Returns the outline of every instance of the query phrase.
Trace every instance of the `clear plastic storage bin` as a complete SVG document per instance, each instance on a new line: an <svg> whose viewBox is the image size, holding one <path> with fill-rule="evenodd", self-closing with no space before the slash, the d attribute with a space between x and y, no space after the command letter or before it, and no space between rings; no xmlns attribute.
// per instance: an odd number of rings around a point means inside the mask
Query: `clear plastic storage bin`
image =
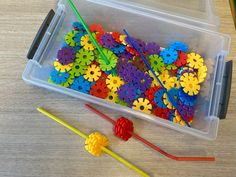
<svg viewBox="0 0 236 177"><path fill-rule="evenodd" d="M231 62L226 65L225 59L229 51L230 39L227 35L218 33L217 30L219 24L217 18L213 15L211 1L197 0L196 1L182 0L175 1L169 0L149 0L145 1L139 0L109 0L76 0L74 2L87 24L98 23L102 25L108 31L117 31L122 33L123 29L127 29L133 37L139 38L148 42L154 41L159 43L163 47L167 47L170 42L174 40L182 41L188 44L191 50L201 54L206 60L206 64L209 69L209 77L202 87L200 95L198 98L193 123L191 128L182 126L166 120L157 118L157 117L136 111L130 108L121 106L120 105L66 88L56 85L48 83L48 79L53 68L53 63L58 51L63 43L64 37L71 28L71 24L77 20L73 12L65 0L60 0L56 12L51 11L45 20L38 33L33 43L28 56L29 60L23 75L23 79L28 83L59 92L118 111L129 114L142 119L176 130L209 140L215 139L217 135L219 121L219 117L225 118L230 90L231 73L232 69ZM227 71L224 67L228 67Z"/></svg>

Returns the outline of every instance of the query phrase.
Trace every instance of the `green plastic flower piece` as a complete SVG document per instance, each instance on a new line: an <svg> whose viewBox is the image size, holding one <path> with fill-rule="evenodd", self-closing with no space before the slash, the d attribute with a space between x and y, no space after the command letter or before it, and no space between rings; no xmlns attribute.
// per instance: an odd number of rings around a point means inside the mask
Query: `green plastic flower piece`
<svg viewBox="0 0 236 177"><path fill-rule="evenodd" d="M168 70L176 70L177 68L177 66L175 65L167 65L166 68Z"/></svg>
<svg viewBox="0 0 236 177"><path fill-rule="evenodd" d="M72 47L78 46L78 42L77 44L74 39L75 38L75 34L78 32L75 31L70 31L70 33L69 31L65 37L66 44L67 44Z"/></svg>
<svg viewBox="0 0 236 177"><path fill-rule="evenodd" d="M116 99L116 103L120 105L128 107L126 106L130 105L128 103L123 101L118 98Z"/></svg>
<svg viewBox="0 0 236 177"><path fill-rule="evenodd" d="M73 84L74 80L75 77L72 75L70 75L70 76L65 83L59 84L62 86L67 88L71 85Z"/></svg>
<svg viewBox="0 0 236 177"><path fill-rule="evenodd" d="M118 61L118 57L111 51L107 49L103 48L103 52L107 58L109 62L108 65L99 54L98 59L98 61L100 65L101 70L104 71L109 71L116 67Z"/></svg>
<svg viewBox="0 0 236 177"><path fill-rule="evenodd" d="M76 62L81 64L82 65L90 65L95 58L95 56L93 52L93 51L86 50L83 48L81 49L80 49L78 53L76 55Z"/></svg>
<svg viewBox="0 0 236 177"><path fill-rule="evenodd" d="M158 55L153 55L149 56L150 61L152 69L153 69L158 72L160 72L164 69L162 68L165 67L165 63L164 63L162 58Z"/></svg>
<svg viewBox="0 0 236 177"><path fill-rule="evenodd" d="M82 75L86 72L87 68L87 66L85 65L83 65L79 63L75 62L70 72L68 73L71 75L75 77L78 77Z"/></svg>

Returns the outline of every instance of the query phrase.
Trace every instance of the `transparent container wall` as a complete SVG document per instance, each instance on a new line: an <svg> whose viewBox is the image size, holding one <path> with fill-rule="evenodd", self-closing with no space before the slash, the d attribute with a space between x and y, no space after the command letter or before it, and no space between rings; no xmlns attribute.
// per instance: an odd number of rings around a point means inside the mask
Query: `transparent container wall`
<svg viewBox="0 0 236 177"><path fill-rule="evenodd" d="M88 24L97 23L101 24L106 31L117 31L122 33L123 29L126 29L133 36L149 42L153 41L158 43L163 47L168 47L169 42L177 40L185 42L189 45L191 51L201 54L206 59L209 70L208 78L204 85L204 89L203 90L198 98L195 115L192 128L184 127L165 120L124 107L87 95L80 93L48 83L47 81L53 68L53 62L56 58L57 52L63 45L64 37L72 28L72 23L77 20L73 12L65 1L60 1L58 10L56 14L61 16L60 20L58 20L57 24L50 40L41 56L33 59L27 67L28 80L34 81L36 85L55 90L62 93L81 98L85 100L92 101L103 106L125 112L144 119L149 120L174 129L192 134L196 136L207 136L212 126L212 122L215 121L210 112L210 107L212 102L214 82L216 75L216 70L218 63L218 59L217 55L223 50L224 42L224 38L216 33L204 31L186 26L181 24L169 22L164 19L139 12L139 11L126 8L120 8L102 5L98 3L100 1L91 1L82 0L78 1L73 1L84 19Z"/></svg>
<svg viewBox="0 0 236 177"><path fill-rule="evenodd" d="M197 24L205 28L210 29L217 30L219 26L219 19L214 15L213 10L213 5L212 0L144 0L146 1L140 0L109 0L109 2L111 2L119 4L126 4L127 6L131 6L144 9L151 11L160 13L165 14L171 18L176 18L180 20L188 23L192 23L195 25Z"/></svg>

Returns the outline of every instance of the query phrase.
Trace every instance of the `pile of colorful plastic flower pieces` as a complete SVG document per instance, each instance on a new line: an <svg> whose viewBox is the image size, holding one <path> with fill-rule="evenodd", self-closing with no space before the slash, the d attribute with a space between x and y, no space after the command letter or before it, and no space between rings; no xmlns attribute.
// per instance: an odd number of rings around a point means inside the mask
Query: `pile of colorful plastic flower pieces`
<svg viewBox="0 0 236 177"><path fill-rule="evenodd" d="M131 45L126 36L117 32L105 32L102 26L98 24L92 24L89 28L98 43L102 49L109 62L104 61L100 54L90 39L83 26L78 22L73 22L73 30L69 32L65 37L65 45L58 51L56 60L54 62L54 68L50 75L49 82L63 86L68 88L122 105L149 114L153 114L159 117L178 123L182 125L186 125L179 113L170 101L167 95L158 82L146 66L135 49ZM156 42L145 42L139 39L133 38L140 50L147 59L158 77L167 90L174 98L175 104L177 104L181 112L191 125L194 115L194 108L201 86L207 75L207 68L204 64L204 59L198 54L193 52L189 52L189 48L185 43L177 41L170 43L168 48L161 48Z"/></svg>

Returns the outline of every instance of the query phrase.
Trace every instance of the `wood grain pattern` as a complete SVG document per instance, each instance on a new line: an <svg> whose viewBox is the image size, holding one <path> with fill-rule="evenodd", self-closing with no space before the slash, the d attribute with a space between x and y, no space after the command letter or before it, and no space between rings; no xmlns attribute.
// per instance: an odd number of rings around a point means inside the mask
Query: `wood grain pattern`
<svg viewBox="0 0 236 177"><path fill-rule="evenodd" d="M136 119L134 121L138 132L153 142L159 145L167 151L177 155L215 155L218 161L211 163L175 162L155 153L140 143L134 140L125 143L120 141L113 136L111 126L108 122L102 121L96 116L90 113L83 107L83 103L79 100L32 86L26 85L21 78L22 71L24 70L27 60L26 55L32 41L37 31L49 9L54 8L56 4L56 0L0 0L0 59L1 63L0 68L0 177L7 177L86 177L136 177L138 175L107 155L105 155L100 158L92 158L83 148L83 140L69 131L52 121L44 117L35 110L39 106L43 106L64 119L81 130L87 133L97 130L107 135L111 141L111 149L130 160L145 171L149 172L152 176L165 177L179 176L184 177L213 177L231 177L236 175L236 130L235 126L236 122L236 73L236 65L234 65L233 83L230 102L227 119L220 122L219 133L218 139L212 142L199 140L190 136L186 135ZM236 56L236 35L229 5L227 0L215 0L216 12L221 21L221 26L220 31L231 35L232 39L231 51L228 60L234 60ZM108 110L110 115L118 116L118 114Z"/></svg>

